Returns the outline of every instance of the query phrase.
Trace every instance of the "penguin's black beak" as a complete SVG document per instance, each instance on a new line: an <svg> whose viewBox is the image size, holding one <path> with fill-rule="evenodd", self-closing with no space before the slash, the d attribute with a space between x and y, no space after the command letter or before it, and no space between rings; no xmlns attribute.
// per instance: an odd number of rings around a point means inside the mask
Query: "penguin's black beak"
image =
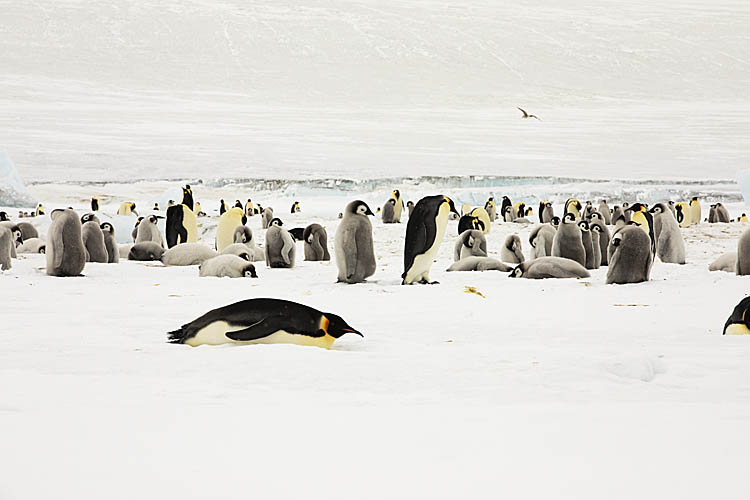
<svg viewBox="0 0 750 500"><path fill-rule="evenodd" d="M353 333L359 335L360 337L364 337L362 333L352 328L344 328L342 329L343 333Z"/></svg>
<svg viewBox="0 0 750 500"><path fill-rule="evenodd" d="M365 215L372 216L376 215L368 208L366 212L365 211Z"/></svg>

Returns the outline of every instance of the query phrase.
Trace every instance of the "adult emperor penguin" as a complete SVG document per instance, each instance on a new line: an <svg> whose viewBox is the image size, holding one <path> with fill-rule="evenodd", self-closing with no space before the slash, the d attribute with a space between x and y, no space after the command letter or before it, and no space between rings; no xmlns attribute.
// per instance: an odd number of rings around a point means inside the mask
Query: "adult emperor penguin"
<svg viewBox="0 0 750 500"><path fill-rule="evenodd" d="M244 277L257 278L256 270L254 264L234 254L223 254L203 261L199 265L199 277L220 277L239 278Z"/></svg>
<svg viewBox="0 0 750 500"><path fill-rule="evenodd" d="M602 199L599 204L599 211L603 218L605 225L612 225L612 212L609 207L606 200Z"/></svg>
<svg viewBox="0 0 750 500"><path fill-rule="evenodd" d="M175 205L168 207L166 219L166 237L167 247L170 248L182 243L193 243L197 242L198 238L197 222L196 215L200 209L200 203L195 203L195 212L188 205L184 204Z"/></svg>
<svg viewBox="0 0 750 500"><path fill-rule="evenodd" d="M531 247L530 254L530 259L534 259L539 257L550 256L552 255L552 246L556 230L551 224L541 224L532 229L529 238L529 242Z"/></svg>
<svg viewBox="0 0 750 500"><path fill-rule="evenodd" d="M525 259L522 250L520 237L516 234L512 234L507 236L503 246L501 248L501 259L503 262L515 264L523 262Z"/></svg>
<svg viewBox="0 0 750 500"><path fill-rule="evenodd" d="M680 227L689 227L692 223L690 206L685 202L679 202L675 204L676 219Z"/></svg>
<svg viewBox="0 0 750 500"><path fill-rule="evenodd" d="M524 202L516 202L513 206L513 218L514 222L517 218L525 217L525 210L526 206Z"/></svg>
<svg viewBox="0 0 750 500"><path fill-rule="evenodd" d="M37 206L34 213L34 216L41 216L46 214L45 210L42 204L41 203L37 205Z"/></svg>
<svg viewBox="0 0 750 500"><path fill-rule="evenodd" d="M220 216L227 212L229 209L224 199L220 199L220 203L219 214Z"/></svg>
<svg viewBox="0 0 750 500"><path fill-rule="evenodd" d="M96 212L100 210L100 202L98 197L92 197L91 200L91 208L92 212Z"/></svg>
<svg viewBox="0 0 750 500"><path fill-rule="evenodd" d="M506 208L510 207L511 211L510 214L512 218L512 210L513 205L509 197L507 196L503 196L503 197L500 209L500 216L504 216ZM512 219L510 221L506 221L508 222L512 221Z"/></svg>
<svg viewBox="0 0 750 500"><path fill-rule="evenodd" d="M136 208L136 204L133 202L122 202L118 210L117 215L123 216L138 215Z"/></svg>
<svg viewBox="0 0 750 500"><path fill-rule="evenodd" d="M159 216L151 215L145 218L139 223L137 235L135 240L135 244L150 241L163 246L163 238L161 233L157 226Z"/></svg>
<svg viewBox="0 0 750 500"><path fill-rule="evenodd" d="M381 219L383 223L388 224L395 223L395 210L396 200L390 197L383 206L381 213Z"/></svg>
<svg viewBox="0 0 750 500"><path fill-rule="evenodd" d="M305 305L280 299L256 298L242 301L212 310L191 322L174 331L168 333L169 343L186 344L191 346L228 344L233 343L256 344L292 344L330 348L335 340L347 333L362 335L338 315L321 311Z"/></svg>
<svg viewBox="0 0 750 500"><path fill-rule="evenodd" d="M600 252L595 252L592 232L590 230L589 222L585 220L582 220L577 223L581 231L582 242L585 250L585 265L586 269L598 269L601 264L601 256ZM598 233L597 235L596 247L599 249Z"/></svg>
<svg viewBox="0 0 750 500"><path fill-rule="evenodd" d="M242 208L233 207L226 212L220 217L216 232L215 243L215 249L220 252L227 246L234 242L234 231L239 226L245 225L247 219Z"/></svg>
<svg viewBox="0 0 750 500"><path fill-rule="evenodd" d="M160 208L158 203L154 203L154 206L152 210L155 211L160 211Z"/></svg>
<svg viewBox="0 0 750 500"><path fill-rule="evenodd" d="M740 219L739 217L739 222L743 222L744 223L748 222L748 218L746 214L744 213L742 213Z"/></svg>
<svg viewBox="0 0 750 500"><path fill-rule="evenodd" d="M103 263L107 263L109 258L105 243L105 238L98 219L94 214L86 214L81 218L82 226L81 233L84 246L86 250L86 258L87 262Z"/></svg>
<svg viewBox="0 0 750 500"><path fill-rule="evenodd" d="M725 323L723 331L723 335L750 335L750 297L745 297L735 307L732 313Z"/></svg>
<svg viewBox="0 0 750 500"><path fill-rule="evenodd" d="M262 226L263 230L268 228L270 223L274 218L274 211L272 207L268 207L263 210L262 214Z"/></svg>
<svg viewBox="0 0 750 500"><path fill-rule="evenodd" d="M564 209L564 215L569 213L573 214L576 220L581 218L581 214L582 206L579 200L574 198L570 198L565 202Z"/></svg>
<svg viewBox="0 0 750 500"><path fill-rule="evenodd" d="M468 230L480 230L484 235L484 223L477 217L469 215L464 215L460 217L458 224L458 233L459 235Z"/></svg>
<svg viewBox="0 0 750 500"><path fill-rule="evenodd" d="M349 203L345 208L343 217L340 222L334 240L335 256L338 269L338 282L357 283L364 281L368 277L373 275L376 269L372 232L372 226L368 216L374 215L367 204L359 199ZM410 225L413 218L409 218Z"/></svg>
<svg viewBox="0 0 750 500"><path fill-rule="evenodd" d="M736 269L736 275L750 275L750 228L749 230L744 231L738 242Z"/></svg>
<svg viewBox="0 0 750 500"><path fill-rule="evenodd" d="M248 197L244 207L246 217L250 217L254 215L254 206L252 201Z"/></svg>
<svg viewBox="0 0 750 500"><path fill-rule="evenodd" d="M515 278L539 279L554 278L583 278L590 277L590 273L582 265L575 261L565 258L550 256L546 256L527 261L520 264L511 271L510 277Z"/></svg>
<svg viewBox="0 0 750 500"><path fill-rule="evenodd" d="M270 222L265 235L265 241L264 245L266 265L271 268L293 268L295 264L296 250L295 240L287 230L283 228L280 219L276 218Z"/></svg>
<svg viewBox="0 0 750 500"><path fill-rule="evenodd" d="M469 215L477 218L481 221L483 226L482 231L486 234L490 233L491 227L491 223L490 218L488 214L484 208L478 207L472 210Z"/></svg>
<svg viewBox="0 0 750 500"><path fill-rule="evenodd" d="M324 227L319 224L314 223L309 225L305 228L303 233L304 245L304 256L306 261L330 261L330 255L327 246L327 233Z"/></svg>
<svg viewBox="0 0 750 500"><path fill-rule="evenodd" d="M649 213L645 204L637 202L628 207L624 212L632 212L631 218L631 222L635 223L639 227L647 234L648 234L651 241L652 254L656 255L656 239L654 231L654 224L652 215Z"/></svg>
<svg viewBox="0 0 750 500"><path fill-rule="evenodd" d="M484 207L488 214L490 219L490 222L494 222L497 218L497 208L493 197L490 197L486 202Z"/></svg>
<svg viewBox="0 0 750 500"><path fill-rule="evenodd" d="M573 212L566 212L558 228L553 241L552 252L552 256L567 258L575 261L584 267L586 262L586 256L583 244L581 231L576 222L577 218Z"/></svg>
<svg viewBox="0 0 750 500"><path fill-rule="evenodd" d="M470 256L484 257L488 257L486 239L483 232L479 230L470 230L463 231L459 236L454 247L454 261L458 261Z"/></svg>
<svg viewBox="0 0 750 500"><path fill-rule="evenodd" d="M52 221L47 234L46 261L46 274L53 276L79 276L84 268L86 260L86 250L83 243L81 232L81 222L75 212L71 209L55 209L50 215Z"/></svg>
<svg viewBox="0 0 750 500"><path fill-rule="evenodd" d="M654 235L656 239L656 254L662 262L668 263L685 264L685 256L686 252L684 242L679 225L666 204L662 203L657 203L650 211L653 217L654 229Z"/></svg>
<svg viewBox="0 0 750 500"><path fill-rule="evenodd" d="M606 284L622 284L643 282L649 280L654 257L651 248L651 242L649 236L636 225L628 224L617 230L613 236L608 253L609 264L607 273Z"/></svg>
<svg viewBox="0 0 750 500"><path fill-rule="evenodd" d="M458 213L452 200L445 195L435 195L423 198L416 204L414 215L408 222L405 240L404 255L404 271L402 275L402 284L420 283L425 284L430 283L429 272L431 266L442 242L450 212Z"/></svg>
<svg viewBox="0 0 750 500"><path fill-rule="evenodd" d="M399 224L404 206L404 203L399 190L394 190L391 195L389 199L393 199L395 201L394 208L394 222Z"/></svg>
<svg viewBox="0 0 750 500"><path fill-rule="evenodd" d="M2 271L11 270L12 264L11 249L15 247L14 237L10 229L4 226L0 226L0 270Z"/></svg>
<svg viewBox="0 0 750 500"><path fill-rule="evenodd" d="M294 201L294 203L292 204L290 213L292 214L301 212L301 209L300 204L298 201Z"/></svg>
<svg viewBox="0 0 750 500"><path fill-rule="evenodd" d="M107 253L107 263L119 263L119 250L115 238L115 230L113 224L106 222L99 225L104 237L105 248Z"/></svg>
<svg viewBox="0 0 750 500"><path fill-rule="evenodd" d="M194 201L190 185L186 185L182 188L183 194L182 204L191 210L194 210Z"/></svg>
<svg viewBox="0 0 750 500"><path fill-rule="evenodd" d="M244 210L243 204L239 201L241 200L236 200L233 208L238 208Z"/></svg>
<svg viewBox="0 0 750 500"><path fill-rule="evenodd" d="M694 225L700 223L702 215L701 210L701 206L697 196L695 196L690 199L689 205L691 216L691 220Z"/></svg>
<svg viewBox="0 0 750 500"><path fill-rule="evenodd" d="M200 202L195 201L195 206L193 211L196 217L206 217L206 212L202 211L200 203Z"/></svg>

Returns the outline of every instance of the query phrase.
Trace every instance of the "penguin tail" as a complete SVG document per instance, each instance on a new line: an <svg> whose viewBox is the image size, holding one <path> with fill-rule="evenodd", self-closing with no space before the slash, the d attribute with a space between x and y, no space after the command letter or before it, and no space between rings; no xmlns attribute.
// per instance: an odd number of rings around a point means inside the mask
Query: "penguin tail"
<svg viewBox="0 0 750 500"><path fill-rule="evenodd" d="M183 327L182 328L167 333L168 338L168 342L174 344L184 344L186 340L190 337L188 330Z"/></svg>

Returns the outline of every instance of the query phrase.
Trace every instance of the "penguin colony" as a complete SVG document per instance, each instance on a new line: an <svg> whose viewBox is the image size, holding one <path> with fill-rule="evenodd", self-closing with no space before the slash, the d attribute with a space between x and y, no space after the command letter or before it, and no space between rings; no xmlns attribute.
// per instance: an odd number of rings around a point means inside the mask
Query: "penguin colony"
<svg viewBox="0 0 750 500"><path fill-rule="evenodd" d="M648 282L654 262L685 264L687 251L681 229L701 222L701 205L696 197L688 201L656 203L651 207L639 202L609 206L606 200L582 203L576 198L567 199L558 218L551 201L539 201L537 214L523 202L512 203L506 195L498 207L493 196L479 207L463 204L460 218L453 199L441 194L405 203L399 190L393 191L380 212L382 224L399 224L406 218L401 284L436 284L429 275L445 236L454 239L454 261L445 271L456 272L500 270L515 278L588 278L591 270L606 266L606 284L620 284ZM295 265L297 241L302 242L305 262L330 261L327 230L317 223L288 230L270 207L264 208L250 200L229 206L222 199L213 247L200 242L196 217L205 215L193 198L192 188L184 186L182 203L170 201L165 216L154 213L139 217L134 201L121 202L116 217L133 219L132 244L118 246L112 216L104 216L99 196L91 198L91 212L80 217L71 209L54 209L49 215L51 222L46 237L40 237L33 223L14 222L3 212L0 224L0 271L10 270L19 253L46 253L46 272L51 276L81 276L87 263L116 264L124 254L133 261L159 261L166 266L198 266L199 277L258 278L255 262L265 261L266 268L292 269ZM268 329L238 334L254 327L252 323L219 319L196 326L192 322L170 336L171 341L191 345L221 343L291 342L300 334L295 343L328 347L338 337L330 331L331 314L325 313L329 323L323 328L323 314L306 312L321 328L293 327L304 334L294 333L269 320ZM334 260L340 283L362 283L375 274L377 267L371 218L375 215L365 201L354 200L345 207L333 241ZM736 251L720 256L709 269L750 275L750 228L740 238ZM500 248L488 248L487 237L493 224L530 224L537 216L539 222L531 229L526 257L520 236L511 233ZM745 312L749 306L740 304L727 322L727 334L748 328ZM709 206L708 222L731 223L727 209L720 203ZM257 244L252 230L246 225L248 218L260 214L265 234L262 248ZM299 201L292 203L291 216L302 214ZM45 209L39 204L34 217L44 217ZM209 313L221 318L221 308ZM736 222L748 221L744 213ZM153 212L160 211L155 202Z"/></svg>

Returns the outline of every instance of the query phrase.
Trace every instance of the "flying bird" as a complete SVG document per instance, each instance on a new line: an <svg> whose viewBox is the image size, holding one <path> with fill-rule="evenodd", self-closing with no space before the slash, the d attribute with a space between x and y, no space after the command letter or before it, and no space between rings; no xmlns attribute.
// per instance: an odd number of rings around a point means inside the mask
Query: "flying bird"
<svg viewBox="0 0 750 500"><path fill-rule="evenodd" d="M532 114L528 114L525 110L519 107L518 108L523 114L522 118L526 119L527 118L537 118L535 119L542 121L537 116Z"/></svg>

